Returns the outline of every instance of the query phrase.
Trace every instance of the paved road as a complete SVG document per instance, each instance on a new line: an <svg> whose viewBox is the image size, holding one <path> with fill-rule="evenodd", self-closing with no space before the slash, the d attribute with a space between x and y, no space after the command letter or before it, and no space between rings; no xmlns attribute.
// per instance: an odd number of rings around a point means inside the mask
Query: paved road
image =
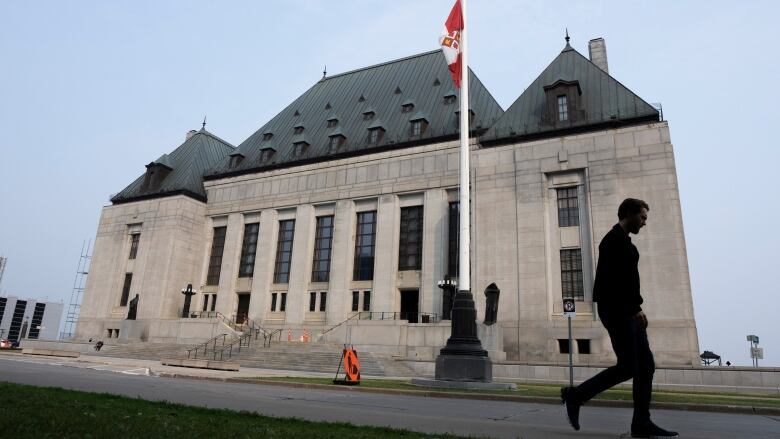
<svg viewBox="0 0 780 439"><path fill-rule="evenodd" d="M485 437L534 439L579 438L618 438L626 436L631 417L630 409L585 407L582 414L583 429L577 433L567 426L560 406L553 405L458 399L447 399L293 388L200 380L164 378L146 375L146 369L132 369L86 363L65 362L44 358L13 357L0 359L0 380L40 386L52 386L85 391L105 392L153 400L163 400L198 406L256 411L265 415L302 418L321 421L343 421L361 425L389 426L431 433L452 433ZM654 412L654 419L661 425L680 430L682 438L780 438L780 417L669 411L659 410Z"/></svg>

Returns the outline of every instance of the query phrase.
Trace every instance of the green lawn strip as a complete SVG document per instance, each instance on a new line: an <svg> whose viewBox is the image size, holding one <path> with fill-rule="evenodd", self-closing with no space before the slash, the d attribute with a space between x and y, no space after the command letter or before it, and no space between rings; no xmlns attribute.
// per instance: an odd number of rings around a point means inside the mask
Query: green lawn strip
<svg viewBox="0 0 780 439"><path fill-rule="evenodd" d="M655 390L653 394L653 400L658 402L727 405L758 407L780 407L780 396L776 395L691 392L669 390L659 391ZM555 385L525 384L517 384L517 390L473 390L428 388L410 384L410 380L382 380L371 379L367 380L361 380L360 387L367 388L406 390L411 391L429 391L470 394L484 394L559 398L561 386ZM329 385L333 385L331 378L288 377L258 377L257 380ZM607 400L623 400L630 401L632 397L631 389L616 389L607 391L599 395L594 399Z"/></svg>
<svg viewBox="0 0 780 439"><path fill-rule="evenodd" d="M152 437L183 438L238 437L270 438L457 438L451 435L430 435L392 428L355 426L347 423L313 422L290 418L274 418L253 413L195 407L163 402L154 402L107 394L92 393L53 388L46 388L0 382L0 405L3 409L3 414L0 418L0 437L70 438L97 438L101 437L124 438Z"/></svg>

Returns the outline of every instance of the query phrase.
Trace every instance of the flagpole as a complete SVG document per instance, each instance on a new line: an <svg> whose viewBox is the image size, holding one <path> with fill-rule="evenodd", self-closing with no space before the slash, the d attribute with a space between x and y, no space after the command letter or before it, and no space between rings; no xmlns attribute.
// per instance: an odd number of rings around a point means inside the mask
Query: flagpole
<svg viewBox="0 0 780 439"><path fill-rule="evenodd" d="M460 16L462 21L459 48L461 68L460 86L460 149L459 198L459 259L458 290L454 297L451 318L451 335L436 360L435 379L446 381L459 381L472 383L492 381L492 363L482 346L477 333L476 310L471 290L470 273L470 201L469 128L468 59L466 9L466 0L460 0ZM452 32L451 28L447 27L448 32Z"/></svg>
<svg viewBox="0 0 780 439"><path fill-rule="evenodd" d="M461 0L463 26L460 43L461 67L460 119L460 167L459 190L459 262L458 285L459 290L470 291L470 193L469 134L469 115L468 50L467 37L468 33L466 0Z"/></svg>

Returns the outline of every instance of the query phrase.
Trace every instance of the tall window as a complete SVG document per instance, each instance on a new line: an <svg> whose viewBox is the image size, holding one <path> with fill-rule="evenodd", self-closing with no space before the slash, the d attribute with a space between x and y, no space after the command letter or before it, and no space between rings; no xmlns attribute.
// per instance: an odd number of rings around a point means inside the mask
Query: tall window
<svg viewBox="0 0 780 439"><path fill-rule="evenodd" d="M557 97L558 113L558 121L564 121L568 120L568 101L566 95L561 95Z"/></svg>
<svg viewBox="0 0 780 439"><path fill-rule="evenodd" d="M334 217L332 216L323 216L317 217L316 231L315 236L315 245L313 258L312 275L312 282L327 282L329 278L330 263L331 255Z"/></svg>
<svg viewBox="0 0 780 439"><path fill-rule="evenodd" d="M13 313L8 333L8 340L17 340L20 336L20 332L22 324L23 317L26 309L27 301L21 300L17 300Z"/></svg>
<svg viewBox="0 0 780 439"><path fill-rule="evenodd" d="M239 277L252 277L254 268L257 247L259 227L259 223L245 224L239 271Z"/></svg>
<svg viewBox="0 0 780 439"><path fill-rule="evenodd" d="M280 304L279 311L281 312L285 312L286 310L286 305L287 293L281 293L280 300Z"/></svg>
<svg viewBox="0 0 780 439"><path fill-rule="evenodd" d="M279 231L278 235L276 259L274 279L274 283L288 283L290 271L292 248L295 224L295 219L279 221Z"/></svg>
<svg viewBox="0 0 780 439"><path fill-rule="evenodd" d="M136 259L140 237L140 233L136 233L131 235L131 244L129 256L129 259Z"/></svg>
<svg viewBox="0 0 780 439"><path fill-rule="evenodd" d="M353 280L373 280L374 264L375 236L376 232L376 211L370 211L366 212L357 212L356 242L354 259Z"/></svg>
<svg viewBox="0 0 780 439"><path fill-rule="evenodd" d="M447 272L450 277L458 277L459 273L459 202L449 202L448 217L448 267Z"/></svg>
<svg viewBox="0 0 780 439"><path fill-rule="evenodd" d="M316 308L316 304L317 294L316 292L310 292L310 296L309 309L310 312L314 312Z"/></svg>
<svg viewBox="0 0 780 439"><path fill-rule="evenodd" d="M213 236L211 254L209 262L209 266L207 276L207 285L218 285L219 283L222 260L223 253L226 233L226 226L214 227L213 232Z"/></svg>
<svg viewBox="0 0 780 439"><path fill-rule="evenodd" d="M563 298L573 298L576 300L584 300L582 264L581 249L562 249L560 252L561 265L562 295Z"/></svg>
<svg viewBox="0 0 780 439"><path fill-rule="evenodd" d="M38 339L39 337L40 329L46 305L45 303L36 303L34 310L30 327L29 332L28 338L33 339Z"/></svg>
<svg viewBox="0 0 780 439"><path fill-rule="evenodd" d="M7 302L7 298L1 297L0 298L0 324L2 324L3 317L5 310Z"/></svg>
<svg viewBox="0 0 780 439"><path fill-rule="evenodd" d="M421 267L423 222L423 206L401 207L400 230L399 255L399 270L419 270Z"/></svg>
<svg viewBox="0 0 780 439"><path fill-rule="evenodd" d="M127 306L132 279L132 273L126 273L123 286L122 293L120 301L120 306Z"/></svg>
<svg viewBox="0 0 780 439"><path fill-rule="evenodd" d="M559 227L579 226L578 196L577 195L577 187L572 187L568 188L562 188L557 190L558 215L559 223Z"/></svg>
<svg viewBox="0 0 780 439"><path fill-rule="evenodd" d="M271 311L276 311L277 298L277 294L279 293L272 293L271 296Z"/></svg>
<svg viewBox="0 0 780 439"><path fill-rule="evenodd" d="M354 312L359 310L359 301L360 297L359 295L359 291L352 291L352 311Z"/></svg>
<svg viewBox="0 0 780 439"><path fill-rule="evenodd" d="M320 295L319 311L321 312L325 312L326 310L327 296L327 292L321 292Z"/></svg>
<svg viewBox="0 0 780 439"><path fill-rule="evenodd" d="M371 291L364 291L363 294L363 311L370 311L371 299Z"/></svg>

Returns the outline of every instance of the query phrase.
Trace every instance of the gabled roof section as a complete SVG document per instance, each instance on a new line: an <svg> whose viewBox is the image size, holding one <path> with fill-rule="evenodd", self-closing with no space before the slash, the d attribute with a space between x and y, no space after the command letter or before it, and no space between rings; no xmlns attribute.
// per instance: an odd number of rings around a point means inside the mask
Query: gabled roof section
<svg viewBox="0 0 780 439"><path fill-rule="evenodd" d="M159 164L171 170L160 183L158 187L143 190L143 184L147 173L142 175L116 195L111 198L112 203L116 204L152 198L183 194L202 201L206 201L206 194L203 184L203 173L234 152L235 148L227 142L205 130L201 129L170 153L162 156L149 165Z"/></svg>
<svg viewBox="0 0 780 439"><path fill-rule="evenodd" d="M247 156L236 168L230 169L228 158L222 159L206 176L206 180L301 164L325 161L348 156L359 155L454 139L458 137L457 105L445 105L442 94L442 86L433 85L438 77L447 88L452 87L449 71L440 49L324 78L319 81L243 142L239 147ZM503 114L503 110L472 71L469 71L471 103L475 116L471 128L476 134L481 133ZM411 136L409 128L409 114L401 112L401 103L414 101L414 110L424 113L429 124L425 136ZM333 129L327 127L327 120L334 114L338 114L338 125L345 139L343 146L336 155L329 150L329 137ZM293 127L300 124L306 126L306 137L310 145L305 157L293 155ZM262 133L275 132L274 143L278 148L275 160L270 163L261 163ZM386 131L377 145L368 144L368 129L378 124ZM373 119L366 120L362 114L369 109L375 112ZM329 102L332 109L324 109ZM301 116L293 117L297 110Z"/></svg>
<svg viewBox="0 0 780 439"><path fill-rule="evenodd" d="M646 102L574 49L567 43L565 48L542 72L509 108L498 121L494 124L481 136L480 141L483 145L552 136L557 136L571 132L581 132L659 120L659 112ZM579 107L581 117L563 127L546 121L547 103L546 90L560 84L576 86L581 95Z"/></svg>

